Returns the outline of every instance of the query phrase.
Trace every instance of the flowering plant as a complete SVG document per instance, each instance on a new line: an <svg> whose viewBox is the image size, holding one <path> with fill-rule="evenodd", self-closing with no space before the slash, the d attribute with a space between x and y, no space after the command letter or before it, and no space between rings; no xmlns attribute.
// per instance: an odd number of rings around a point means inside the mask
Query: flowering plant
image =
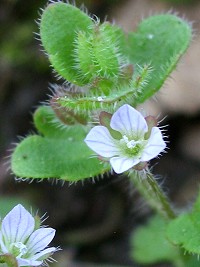
<svg viewBox="0 0 200 267"><path fill-rule="evenodd" d="M35 220L33 216L21 205L19 204L12 209L5 217L1 222L0 233L0 259L2 259L9 264L11 262L16 260L16 266L39 266L54 253L57 249L53 247L46 248L53 239L56 231L52 228L44 228L35 229ZM4 257L7 255L9 257Z"/></svg>
<svg viewBox="0 0 200 267"><path fill-rule="evenodd" d="M119 139L114 139L108 129L104 126L97 126L93 127L86 137L85 141L87 145L99 155L106 158L110 158L110 163L115 172L119 174L124 172L133 167L133 166L137 166L140 162L144 163L156 157L165 149L166 145L162 137L161 130L157 127L153 126L150 130L146 121L140 113L132 107L126 104L125 104L116 111L113 115L110 122L110 126L112 130L116 131L121 134Z"/></svg>
<svg viewBox="0 0 200 267"><path fill-rule="evenodd" d="M172 263L175 267L196 267L200 265L193 254L200 254L199 198L191 211L183 214L175 209L151 172L147 162L161 154L166 149L166 143L155 118L151 116L143 117L136 108L156 93L177 64L180 56L184 54L190 42L192 35L191 27L186 21L172 14L165 14L152 16L142 21L135 32L126 33L119 27L108 22L103 23L74 6L60 1L51 1L43 11L39 22L41 42L48 56L51 64L60 77L66 80L64 84L52 86L52 95L47 105L40 106L34 113L34 123L39 134L30 135L19 143L12 154L11 163L12 170L15 175L24 179L43 179L56 178L72 183L108 173L113 169L117 175L126 172L130 181L146 200L156 213L146 226L134 232L131 238L130 254L133 259L142 264L149 264L165 261ZM21 266L40 266L57 249L53 247L46 248L54 236L55 230L51 228L45 228L35 229L34 218L19 204L2 221L0 232L0 263L7 263L10 267ZM93 157L94 151L100 157ZM91 130L91 123L95 125Z"/></svg>

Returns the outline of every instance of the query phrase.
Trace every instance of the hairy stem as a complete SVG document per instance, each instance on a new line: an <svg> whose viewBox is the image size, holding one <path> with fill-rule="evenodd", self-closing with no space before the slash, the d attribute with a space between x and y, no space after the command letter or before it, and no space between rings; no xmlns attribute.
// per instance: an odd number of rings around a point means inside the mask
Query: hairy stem
<svg viewBox="0 0 200 267"><path fill-rule="evenodd" d="M134 185L140 193L147 201L152 208L167 219L172 219L176 217L175 213L172 208L170 204L169 200L163 191L158 184L153 175L148 169L146 172L145 170L145 176L143 172L134 171L130 173L130 179L133 183Z"/></svg>
<svg viewBox="0 0 200 267"><path fill-rule="evenodd" d="M148 169L143 172L141 171L134 171L130 172L129 176L131 181L139 192L145 199L151 207L153 209L163 217L168 220L171 220L177 217L172 207L168 198L158 184L155 178L151 172ZM174 258L173 266L178 267L189 267L188 263L190 259L191 255L185 255L185 254L182 248L174 247L179 250L179 257L175 259Z"/></svg>

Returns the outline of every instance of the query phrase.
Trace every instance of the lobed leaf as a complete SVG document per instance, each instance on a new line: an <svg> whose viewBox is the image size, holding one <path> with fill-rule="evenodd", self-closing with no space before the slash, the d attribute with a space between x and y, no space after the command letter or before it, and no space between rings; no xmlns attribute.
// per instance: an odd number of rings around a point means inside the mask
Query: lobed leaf
<svg viewBox="0 0 200 267"><path fill-rule="evenodd" d="M191 40L192 35L192 31L190 25L185 21L178 17L174 15L168 14L163 14L149 17L140 23L136 32L132 32L128 34L128 38L127 55L129 58L131 63L135 65L141 65L150 63L153 68L153 71L150 79L144 88L144 90L139 94L135 100L137 104L143 102L149 98L161 88L166 79L176 66L180 58L184 53L188 47Z"/></svg>
<svg viewBox="0 0 200 267"><path fill-rule="evenodd" d="M34 135L26 138L17 146L12 155L11 163L11 167L16 176L24 178L57 178L72 182L103 174L111 169L109 164L100 162L97 158L92 157L93 153L84 142L84 138L86 137L86 131L82 126L78 125L58 128L58 124L55 122L56 118L51 108L46 106L47 107L41 107L35 112L34 117L35 124L39 131L43 136Z"/></svg>
<svg viewBox="0 0 200 267"><path fill-rule="evenodd" d="M78 31L90 32L93 24L93 22L91 18L79 9L69 4L58 2L59 3L54 3L47 6L42 15L40 25L40 30L41 40L43 45L45 49L48 54L49 59L51 63L57 72L63 77L69 81L75 84L80 85L85 84L81 77L77 75L77 71L75 68L76 63L74 55L74 46L76 35Z"/></svg>
<svg viewBox="0 0 200 267"><path fill-rule="evenodd" d="M96 109L104 109L107 111L113 111L113 107L118 107L125 103L129 103L135 106L149 98L160 89L166 79L175 67L188 46L192 35L191 29L188 23L174 15L167 14L150 17L141 22L136 32L129 33L126 41L123 31L117 27L106 23L101 25L102 29L106 29L105 34L112 36L113 42L115 38L119 48L120 58L128 58L130 64L127 65L133 64L134 68L133 76L125 78L125 72L130 69L122 68L118 78L116 67L115 74L116 83L110 80L102 79L100 71L98 77L93 69L90 73L90 68L96 64L86 66L87 60L80 60L85 62L84 67L89 72L85 76L92 80L92 74L96 80L91 85L91 89L88 91L86 96L72 99L67 97L58 100L60 105L79 112L86 112ZM106 70L106 61L109 56L104 56L102 63L105 66L100 68ZM82 58L86 56L82 48L81 52ZM82 37L87 37L86 33L82 33ZM103 45L99 39L98 44ZM87 49L89 54L91 49ZM88 41L85 39L83 43ZM94 46L90 43L90 47ZM94 90L98 88L100 90ZM110 59L108 65L110 64Z"/></svg>
<svg viewBox="0 0 200 267"><path fill-rule="evenodd" d="M15 174L19 177L34 178L57 178L72 182L84 179L84 178L93 177L104 173L109 170L109 166L102 165L97 158L90 158L92 155L90 150L83 141L84 140L79 141L70 139L74 137L69 136L68 140L47 138L42 137L40 136L34 135L24 139L17 147L14 152L12 156L12 169Z"/></svg>
<svg viewBox="0 0 200 267"><path fill-rule="evenodd" d="M190 26L182 19L170 14L154 16L143 21L139 26L136 32L129 33L126 40L124 32L119 27L106 23L99 26L87 15L74 6L62 2L58 2L49 5L42 14L40 26L41 39L52 65L59 74L70 82L82 87L81 94L69 95L57 98L58 107L65 108L61 115L72 124L76 122L86 122L88 117L100 109L111 112L126 102L134 106L143 102L157 92L176 65L180 57L186 50L192 35ZM46 178L53 177L74 181L104 173L111 168L106 164L101 164L96 158L90 158L92 153L84 143L87 130L79 125L71 125L67 127L56 116L53 110L49 107L40 107L34 115L34 122L41 136L36 135L25 138L16 148L12 156L12 170L17 176L31 178ZM88 50L91 50L90 58L85 57ZM83 40L83 46L76 45ZM70 120L71 113L75 116ZM88 44L87 37L91 37ZM153 68L151 71L150 64Z"/></svg>
<svg viewBox="0 0 200 267"><path fill-rule="evenodd" d="M55 70L64 78L70 82L79 86L95 84L97 83L99 88L104 88L105 92L109 89L105 87L112 87L117 81L120 74L120 64L124 64L122 59L120 46L123 47L125 40L125 36L123 32L119 27L110 25L108 22L101 24L93 20L83 12L74 6L64 3L59 2L59 3L50 4L44 11L41 18L40 28L41 40L44 47L48 55L50 61Z"/></svg>

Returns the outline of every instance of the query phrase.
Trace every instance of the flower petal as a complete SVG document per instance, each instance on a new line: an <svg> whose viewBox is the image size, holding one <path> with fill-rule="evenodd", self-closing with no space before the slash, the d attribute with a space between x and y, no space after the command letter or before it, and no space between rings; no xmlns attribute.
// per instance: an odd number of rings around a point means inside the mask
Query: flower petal
<svg viewBox="0 0 200 267"><path fill-rule="evenodd" d="M26 253L34 254L41 251L42 250L51 242L55 235L55 230L52 228L40 228L33 232L26 244L28 248L28 252Z"/></svg>
<svg viewBox="0 0 200 267"><path fill-rule="evenodd" d="M153 127L151 133L150 137L147 144L144 149L142 154L141 161L148 161L156 157L166 148L166 144L163 139L161 130L157 127Z"/></svg>
<svg viewBox="0 0 200 267"><path fill-rule="evenodd" d="M126 103L125 105L121 106L112 116L110 124L111 128L123 134L130 135L135 135L141 137L142 134L142 138L147 131L148 131L148 127L146 122L143 116L135 109Z"/></svg>
<svg viewBox="0 0 200 267"><path fill-rule="evenodd" d="M42 261L37 261L30 259L17 258L18 265L21 266L40 266L42 263Z"/></svg>
<svg viewBox="0 0 200 267"><path fill-rule="evenodd" d="M114 157L110 159L110 162L114 171L118 174L122 173L126 171L139 163L140 161L139 159L135 159L123 157Z"/></svg>
<svg viewBox="0 0 200 267"><path fill-rule="evenodd" d="M35 224L35 221L33 217L23 206L19 204L20 205L15 206L5 217L2 221L2 234L4 238L6 245L10 244L14 242L18 242L19 241L23 243L32 232L33 232Z"/></svg>
<svg viewBox="0 0 200 267"><path fill-rule="evenodd" d="M56 251L57 251L57 248L53 247L49 247L51 248L48 248L36 254L32 257L30 258L33 260L43 260L47 258Z"/></svg>
<svg viewBox="0 0 200 267"><path fill-rule="evenodd" d="M115 141L110 134L108 130L105 126L94 126L96 127L92 128L84 140L89 147L99 155L103 157L111 157L115 156L119 154L119 150L115 143Z"/></svg>

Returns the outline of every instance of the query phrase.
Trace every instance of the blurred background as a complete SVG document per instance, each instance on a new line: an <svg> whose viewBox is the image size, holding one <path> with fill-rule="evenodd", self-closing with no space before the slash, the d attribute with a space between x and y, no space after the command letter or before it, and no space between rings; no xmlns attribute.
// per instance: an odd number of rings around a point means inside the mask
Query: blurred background
<svg viewBox="0 0 200 267"><path fill-rule="evenodd" d="M47 1L41 0L0 0L0 151L0 210L1 218L17 202L23 203L27 208L34 207L38 208L40 216L46 212L49 217L45 223L57 229L57 236L54 243L61 246L63 250L54 257L60 262L51 266L68 267L90 267L89 263L94 263L99 265L91 264L91 267L111 263L116 265L131 266L139 266L130 260L130 252L129 235L140 224L144 224L152 212L129 183L128 179L122 176L118 177L111 176L94 182L88 179L84 183L70 186L66 183L63 185L54 181L34 182L30 184L26 182L17 182L9 170L9 157L15 143L19 142L20 138L36 131L32 122L32 113L41 102L47 100L49 91L49 83L57 82L55 77L52 73L48 60L41 50L40 42L35 39L38 28L36 21L39 17L40 9L45 7ZM200 19L200 1L190 0L85 0L81 2L77 0L77 7L83 2L91 14L95 14L103 20L107 15L107 20L114 21L126 31L134 30L141 19L153 14L168 12L176 13L180 16L193 23L194 37L190 47L178 66L154 100L149 101L143 105L147 112L156 115L160 114L160 118L166 117L163 124L168 124L169 150L159 161L152 162L153 172L161 177L160 179L169 196L177 207L188 207L194 200L199 189L200 175ZM167 263L153 266L170 266Z"/></svg>

